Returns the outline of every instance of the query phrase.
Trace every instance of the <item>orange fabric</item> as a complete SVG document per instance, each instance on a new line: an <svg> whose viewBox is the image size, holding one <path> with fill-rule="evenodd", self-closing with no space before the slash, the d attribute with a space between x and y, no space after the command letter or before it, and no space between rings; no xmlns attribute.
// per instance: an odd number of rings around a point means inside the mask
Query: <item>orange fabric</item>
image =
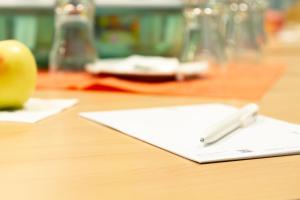
<svg viewBox="0 0 300 200"><path fill-rule="evenodd" d="M149 82L141 82L109 76L94 76L84 72L74 73L76 72L66 72L51 74L44 72L39 72L37 88L40 89L58 89L81 90L90 90L113 91L149 94L170 95L193 96L197 96L223 98L253 100L259 100L265 93L281 76L285 70L285 66L281 65L263 64L265 65L247 66L235 66L231 65L224 69L212 70L205 76L197 79L182 81Z"/></svg>

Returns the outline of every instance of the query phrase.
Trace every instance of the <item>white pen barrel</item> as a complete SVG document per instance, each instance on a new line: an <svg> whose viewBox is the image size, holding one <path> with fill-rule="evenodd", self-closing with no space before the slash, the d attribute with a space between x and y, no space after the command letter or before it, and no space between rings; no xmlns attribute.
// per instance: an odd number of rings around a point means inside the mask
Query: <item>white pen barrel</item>
<svg viewBox="0 0 300 200"><path fill-rule="evenodd" d="M225 119L208 128L203 132L203 137L199 140L202 142L206 144L212 143L216 141L225 136L236 129L241 127L245 125L249 120L249 119L254 117L257 114L258 110L258 106L255 104L248 104L237 112L229 116Z"/></svg>

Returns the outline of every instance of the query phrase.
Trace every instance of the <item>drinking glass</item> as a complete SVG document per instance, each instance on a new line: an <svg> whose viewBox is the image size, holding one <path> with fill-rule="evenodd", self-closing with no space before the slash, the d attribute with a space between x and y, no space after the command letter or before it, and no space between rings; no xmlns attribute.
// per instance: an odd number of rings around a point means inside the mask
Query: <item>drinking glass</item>
<svg viewBox="0 0 300 200"><path fill-rule="evenodd" d="M75 70L83 70L85 65L88 63L94 62L96 60L97 56L94 39L94 31L93 27L95 6L93 0L57 0L55 10L55 35L53 45L50 54L50 70L53 71L62 70L66 71Z"/></svg>
<svg viewBox="0 0 300 200"><path fill-rule="evenodd" d="M250 61L257 61L260 55L261 49L261 44L258 39L259 36L264 37L262 34L262 30L257 27L262 26L261 19L256 19L254 15L257 14L253 10L253 8L249 0L228 0L227 3L226 16L227 14L226 31L226 48L227 54L230 60L235 61L249 62Z"/></svg>
<svg viewBox="0 0 300 200"><path fill-rule="evenodd" d="M267 1L265 0L248 0L251 7L252 14L253 18L254 29L255 33L255 37L259 45L262 46L266 44L267 40L265 28L265 20L264 18L266 9L268 5Z"/></svg>
<svg viewBox="0 0 300 200"><path fill-rule="evenodd" d="M225 48L224 33L222 14L222 10L223 6L222 1L210 0L197 0L191 1L186 1L185 7L183 13L185 19L184 42L183 47L180 58L181 62L203 61L207 61L212 64L218 64L226 62Z"/></svg>

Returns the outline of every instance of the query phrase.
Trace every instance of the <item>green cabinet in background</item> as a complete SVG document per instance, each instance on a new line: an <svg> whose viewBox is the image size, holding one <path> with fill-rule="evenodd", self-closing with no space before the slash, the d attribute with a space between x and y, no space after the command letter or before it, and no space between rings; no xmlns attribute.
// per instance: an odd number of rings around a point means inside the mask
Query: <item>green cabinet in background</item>
<svg viewBox="0 0 300 200"><path fill-rule="evenodd" d="M180 8L110 8L106 7L104 8L98 7L96 12L95 25L95 40L99 57L103 58L124 57L133 54L172 56L177 56L181 48L182 38L183 20ZM0 8L0 40L9 39L16 39L25 43L33 52L40 67L47 67L48 63L48 57L52 44L54 29L54 25L53 10L45 8L41 9L28 8L20 9L8 9Z"/></svg>

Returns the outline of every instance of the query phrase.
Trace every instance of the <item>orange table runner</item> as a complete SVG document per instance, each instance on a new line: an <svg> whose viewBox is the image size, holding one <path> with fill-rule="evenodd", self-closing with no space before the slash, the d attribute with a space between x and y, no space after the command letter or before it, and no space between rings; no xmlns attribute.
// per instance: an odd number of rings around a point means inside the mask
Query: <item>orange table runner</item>
<svg viewBox="0 0 300 200"><path fill-rule="evenodd" d="M136 81L114 77L115 76L96 76L83 72L62 72L54 74L50 74L46 72L39 72L37 89L58 89L81 90L117 91L122 92L126 92L146 94L168 95L191 96L197 96L221 98L253 100L255 101L260 99L281 76L285 70L285 65L263 64L264 65L246 66L229 66L221 70L211 70L206 76L192 80L178 81L152 82L146 82Z"/></svg>

